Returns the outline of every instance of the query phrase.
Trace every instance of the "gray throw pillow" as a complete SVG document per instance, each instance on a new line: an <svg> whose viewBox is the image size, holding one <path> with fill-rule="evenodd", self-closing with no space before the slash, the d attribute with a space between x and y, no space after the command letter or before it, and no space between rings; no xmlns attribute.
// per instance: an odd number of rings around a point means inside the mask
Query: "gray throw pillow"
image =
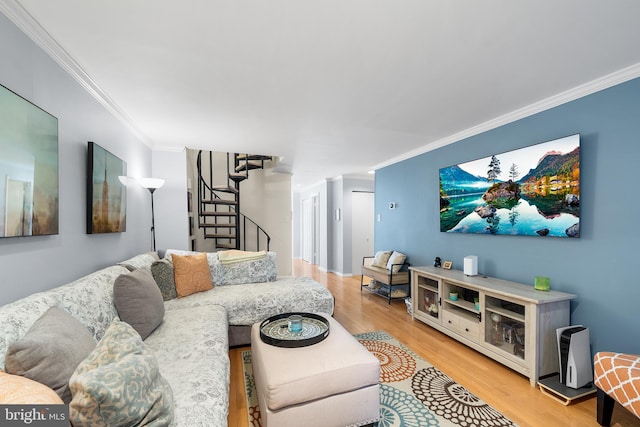
<svg viewBox="0 0 640 427"><path fill-rule="evenodd" d="M162 296L165 301L177 298L177 295L174 277L174 268L172 263L168 259L163 259L153 263L151 266L151 271L154 279L161 292Z"/></svg>
<svg viewBox="0 0 640 427"><path fill-rule="evenodd" d="M85 359L96 346L96 342L87 328L78 320L61 308L52 307L41 316L31 327L22 339L10 345L7 351L5 362L6 372L13 374L20 375L46 385L54 390L66 404L72 400L68 383L71 376L81 361Z"/></svg>
<svg viewBox="0 0 640 427"><path fill-rule="evenodd" d="M140 335L144 339L159 326L163 319L164 315L164 304L162 295L149 270L142 268L126 274L122 274L115 279L114 286L114 303L118 312L119 318L133 327Z"/></svg>

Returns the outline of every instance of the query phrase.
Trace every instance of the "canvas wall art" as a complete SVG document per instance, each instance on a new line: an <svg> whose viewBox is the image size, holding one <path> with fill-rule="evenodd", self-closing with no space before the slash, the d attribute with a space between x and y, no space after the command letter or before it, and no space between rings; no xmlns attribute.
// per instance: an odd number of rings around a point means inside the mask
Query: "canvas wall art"
<svg viewBox="0 0 640 427"><path fill-rule="evenodd" d="M578 134L445 168L439 170L440 194L440 228L442 232L577 238L580 234L580 137Z"/></svg>
<svg viewBox="0 0 640 427"><path fill-rule="evenodd" d="M126 201L127 197L126 186L122 181L126 182L126 163L94 142L88 142L87 201L87 234L122 232L126 231Z"/></svg>
<svg viewBox="0 0 640 427"><path fill-rule="evenodd" d="M5 87L0 85L0 237L38 236L58 234L59 225L58 132L58 119Z"/></svg>

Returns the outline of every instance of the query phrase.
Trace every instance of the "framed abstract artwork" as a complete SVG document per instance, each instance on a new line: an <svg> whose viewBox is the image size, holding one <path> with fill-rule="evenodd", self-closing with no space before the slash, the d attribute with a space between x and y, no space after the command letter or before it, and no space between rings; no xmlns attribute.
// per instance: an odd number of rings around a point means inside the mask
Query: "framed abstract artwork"
<svg viewBox="0 0 640 427"><path fill-rule="evenodd" d="M127 198L126 185L126 163L94 142L88 142L87 198L87 234L108 233L122 232L126 231L126 202Z"/></svg>
<svg viewBox="0 0 640 427"><path fill-rule="evenodd" d="M580 136L576 134L554 140L464 163L440 169L439 173L440 213L440 228L441 232L576 238L580 236Z"/></svg>
<svg viewBox="0 0 640 427"><path fill-rule="evenodd" d="M59 189L58 166L58 119L0 84L0 237L56 235L59 231Z"/></svg>

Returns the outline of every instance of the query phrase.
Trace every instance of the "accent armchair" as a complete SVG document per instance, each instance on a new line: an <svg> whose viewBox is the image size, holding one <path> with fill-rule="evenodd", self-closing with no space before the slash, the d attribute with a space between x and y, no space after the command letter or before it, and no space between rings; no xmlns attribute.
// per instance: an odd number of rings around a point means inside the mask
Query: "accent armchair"
<svg viewBox="0 0 640 427"><path fill-rule="evenodd" d="M614 406L616 401L640 419L640 355L636 355L608 352L598 352L594 357L594 384L597 388L597 420L600 425L609 427Z"/></svg>

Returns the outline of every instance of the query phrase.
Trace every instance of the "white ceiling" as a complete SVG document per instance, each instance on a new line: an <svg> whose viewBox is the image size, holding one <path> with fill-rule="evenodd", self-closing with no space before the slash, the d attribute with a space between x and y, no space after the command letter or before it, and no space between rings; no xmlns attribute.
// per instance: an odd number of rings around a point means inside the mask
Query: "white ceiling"
<svg viewBox="0 0 640 427"><path fill-rule="evenodd" d="M57 58L78 74L155 149L182 147L284 156L280 169L293 173L293 184L305 186L340 175L357 174L498 125L605 86L640 75L640 0L549 0L527 1L501 0L134 0L0 0L1 10L34 38L49 37L56 42L39 42L47 49L65 53Z"/></svg>

